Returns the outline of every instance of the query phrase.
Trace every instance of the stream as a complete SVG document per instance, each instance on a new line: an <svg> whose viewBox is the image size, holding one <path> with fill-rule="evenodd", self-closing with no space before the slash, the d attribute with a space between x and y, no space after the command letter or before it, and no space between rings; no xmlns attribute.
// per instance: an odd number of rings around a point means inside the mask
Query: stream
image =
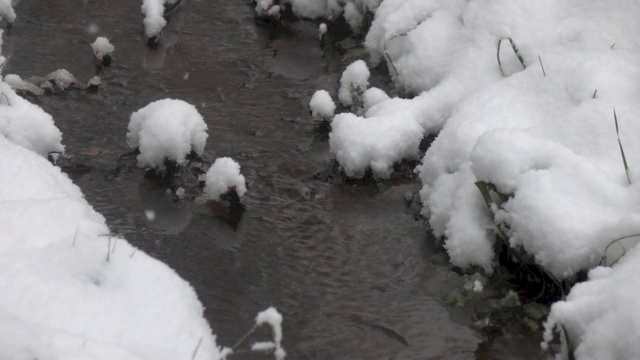
<svg viewBox="0 0 640 360"><path fill-rule="evenodd" d="M140 0L96 0L50 1L22 0L15 6L18 17L10 34L4 36L3 55L9 59L3 74L17 74L26 79L64 68L84 82L95 75L90 44L98 36L106 36L116 48L112 67L106 69L99 92L94 94L79 90L27 98L51 114L63 134L67 154L91 170L71 175L91 205L105 216L112 231L172 268L195 288L219 345L233 346L253 325L255 314L273 305L284 315L284 346L290 359L540 359L538 333L498 334L490 339L473 328L474 305L454 306L442 300L465 283L464 277L453 271L445 253L429 237L427 229L405 204L405 195L418 192L420 184L415 177L395 182L348 182L338 176L330 176L332 165L328 143L316 134L307 104L315 89L335 90L344 62L326 58L319 44L316 24L298 21L277 32L255 23L250 5L245 0L190 0L172 14L158 50L147 49L142 34ZM195 105L209 126L209 137L203 158L211 160L226 155L239 162L249 187L243 201L247 210L231 224L206 206L197 206L189 195L183 201L165 193L166 189L145 179L143 170L117 171L121 155L129 152L125 139L130 114L155 100L174 97ZM269 359L268 355L242 354L232 359ZM255 341L268 339L267 331L255 333ZM152 222L145 214L150 211L156 215Z"/></svg>

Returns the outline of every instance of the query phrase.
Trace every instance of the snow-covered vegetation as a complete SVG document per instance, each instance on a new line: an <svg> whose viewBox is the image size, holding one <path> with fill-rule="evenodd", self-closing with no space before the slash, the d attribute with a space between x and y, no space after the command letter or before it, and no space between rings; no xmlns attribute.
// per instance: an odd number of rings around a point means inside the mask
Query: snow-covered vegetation
<svg viewBox="0 0 640 360"><path fill-rule="evenodd" d="M363 60L358 60L347 66L343 73L340 80L340 86L338 92L339 99L344 106L349 107L353 107L357 109L363 105L363 95L368 86L369 82L370 72L366 64Z"/></svg>
<svg viewBox="0 0 640 360"><path fill-rule="evenodd" d="M173 99L165 99L155 101L140 109L132 114L128 125L127 142L130 147L139 149L138 162L138 167L155 168L161 170L165 168L165 160L173 161L179 165L186 164L188 155L193 151L196 155L202 155L208 137L207 126L202 117L194 106L181 100Z"/></svg>
<svg viewBox="0 0 640 360"><path fill-rule="evenodd" d="M144 17L143 22L146 37L149 39L154 39L153 42L157 42L163 28L166 26L167 22L164 15L166 9L178 4L181 0L143 0L142 2L141 11Z"/></svg>
<svg viewBox="0 0 640 360"><path fill-rule="evenodd" d="M240 172L240 165L233 159L226 157L216 159L203 178L205 182L202 196L200 198L201 201L207 201L211 200L215 201L220 200L221 196L231 191L235 191L240 199L246 192L245 178Z"/></svg>
<svg viewBox="0 0 640 360"><path fill-rule="evenodd" d="M620 238L640 232L639 174L640 126L634 119L640 111L638 85L640 42L637 37L639 4L622 1L516 2L501 0L485 2L422 0L383 0L378 6L364 44L370 56L370 67L384 62L394 81L396 93L413 95L412 99L388 98L383 92L363 90L363 108L334 116L330 138L331 152L348 176L363 176L367 168L383 178L395 162L416 157L421 138L429 133L438 135L417 168L422 184L422 214L427 218L434 234L441 239L454 265L492 272L497 263L493 247L498 237L516 251L528 255L534 263L557 280L569 279L602 263L609 266L622 256L616 265L591 270L589 282L575 286L566 300L553 306L547 325L547 341L558 330L564 347L579 359L617 359L638 357L640 347L632 336L640 326L640 318L633 316L633 287L639 250L627 251L636 245L640 237ZM340 99L344 106L352 106L353 94L341 79ZM350 4L344 16L354 12Z"/></svg>
<svg viewBox="0 0 640 360"><path fill-rule="evenodd" d="M50 152L60 153L64 151L64 147L62 144L62 134L53 122L53 118L38 106L29 102L16 94L14 90L5 82L0 82L0 136L16 144L33 151L38 154L46 158Z"/></svg>
<svg viewBox="0 0 640 360"><path fill-rule="evenodd" d="M5 19L9 25L10 26L13 24L16 18L16 14L14 9L13 6L13 1L11 0L0 0L0 19Z"/></svg>
<svg viewBox="0 0 640 360"><path fill-rule="evenodd" d="M111 234L103 217L92 209L77 186L57 168L35 153L0 137L0 166L9 175L0 177L0 249L0 290L5 296L0 297L0 359L28 358L189 359L200 342L197 359L218 359L220 353L209 326L202 316L203 309L192 288L173 271L163 264L131 246L126 240Z"/></svg>
<svg viewBox="0 0 640 360"><path fill-rule="evenodd" d="M342 14L355 33L362 31L363 20L367 14L371 15L378 7L382 0L349 0L345 1L335 0L283 0L279 1L269 0L255 0L255 7L256 16L267 18L279 18L279 13L283 10L285 6L290 6L293 13L297 16L304 19L324 19L335 20ZM320 28L321 34L323 33L321 26Z"/></svg>
<svg viewBox="0 0 640 360"><path fill-rule="evenodd" d="M311 110L312 116L316 121L325 121L329 120L333 117L336 106L330 94L325 90L317 90L310 99L309 106Z"/></svg>
<svg viewBox="0 0 640 360"><path fill-rule="evenodd" d="M114 52L115 48L109 41L106 37L97 37L95 41L91 45L94 52L94 56L101 61L105 55L110 55Z"/></svg>

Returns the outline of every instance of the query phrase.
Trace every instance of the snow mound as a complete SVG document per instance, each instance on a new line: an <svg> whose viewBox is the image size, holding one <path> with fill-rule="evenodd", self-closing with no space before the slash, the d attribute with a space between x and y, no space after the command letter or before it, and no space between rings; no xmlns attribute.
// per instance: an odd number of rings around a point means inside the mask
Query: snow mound
<svg viewBox="0 0 640 360"><path fill-rule="evenodd" d="M95 41L91 45L92 48L97 59L102 60L105 55L111 55L115 49L115 48L109 41L106 37L97 37Z"/></svg>
<svg viewBox="0 0 640 360"><path fill-rule="evenodd" d="M390 99L386 92L381 89L373 87L366 90L363 95L363 111L366 113L369 109L378 104Z"/></svg>
<svg viewBox="0 0 640 360"><path fill-rule="evenodd" d="M0 359L29 358L108 359L191 359L197 346L197 359L219 359L220 352L210 328L203 316L203 309L193 289L173 271L163 264L134 248L124 239L111 235L103 217L92 209L78 188L60 170L32 152L15 145L0 137L0 166L10 175L0 177L0 263L0 293L12 295L0 297Z"/></svg>
<svg viewBox="0 0 640 360"><path fill-rule="evenodd" d="M416 62L414 77L423 71L435 80L416 87L427 90L411 101L418 103L422 126L435 129L438 123L446 123L424 158L419 171L424 186L421 192L424 208L435 235L445 238L445 246L454 264L461 266L479 265L490 271L493 261L494 221L506 225L510 244L533 255L536 262L558 278L566 278L597 265L609 241L613 238L636 232L640 225L640 207L634 200L639 194L637 161L630 160L632 185L627 184L616 136L612 108L616 106L625 153L630 154L640 151L640 141L629 135L640 132L640 125L628 119L640 111L637 101L640 91L631 80L638 72L635 49L639 42L632 35L607 25L612 23L636 26L630 14L640 11L640 6L606 6L595 1L577 4L548 4L548 12L539 4L499 1L486 5L467 3L454 27L453 39L429 49L433 52L451 47L465 63L454 61L434 69L429 61L421 60L423 68ZM528 67L507 77L502 76L495 57L497 42L508 34L513 40ZM429 17L403 38L405 56L417 58L425 44L409 42L411 35L442 16L451 17L453 1L444 6L430 1ZM508 199L490 212L475 185L476 180L491 183ZM423 34L440 34L445 27L434 27ZM569 14L560 20L555 13ZM503 51L514 51L503 44ZM398 10L387 9L397 15Z"/></svg>
<svg viewBox="0 0 640 360"><path fill-rule="evenodd" d="M271 307L259 313L256 317L256 325L259 326L264 324L268 324L272 328L273 342L265 342L257 343L252 346L252 349L260 348L264 349L274 347L274 356L276 360L283 360L286 356L286 351L282 348L281 343L283 337L282 330L282 315L273 307Z"/></svg>
<svg viewBox="0 0 640 360"><path fill-rule="evenodd" d="M149 38L158 37L165 26L167 22L164 16L165 6L170 6L182 0L143 0L143 3L141 7L141 11L144 16L143 24L145 29L145 35Z"/></svg>
<svg viewBox="0 0 640 360"><path fill-rule="evenodd" d="M205 186L203 190L203 194L200 198L201 201L220 200L221 195L223 195L228 192L230 188L234 188L239 197L242 198L246 191L245 177L240 173L240 165L232 159L227 157L223 157L215 160L215 161L204 176Z"/></svg>
<svg viewBox="0 0 640 360"><path fill-rule="evenodd" d="M9 84L0 81L0 137L3 137L16 144L33 151L41 156L45 157L52 152L64 153L64 147L61 142L62 140L62 133L55 125L52 117L38 106L29 102L16 94Z"/></svg>
<svg viewBox="0 0 640 360"><path fill-rule="evenodd" d="M181 100L171 99L163 99L151 103L131 115L128 127L127 140L128 145L132 148L138 147L140 151L138 158L138 166L144 167L164 169L164 163L165 159L174 161L180 165L186 164L186 157L192 150L198 155L202 155L207 138L207 126L202 117L194 106Z"/></svg>
<svg viewBox="0 0 640 360"><path fill-rule="evenodd" d="M16 18L16 14L12 4L12 0L0 0L0 16L8 21L9 24L13 24Z"/></svg>
<svg viewBox="0 0 640 360"><path fill-rule="evenodd" d="M40 88L34 84L23 80L20 76L13 74L7 74L4 78L4 82L10 86L13 89L17 91L22 91L29 92L36 95L41 95L44 91Z"/></svg>
<svg viewBox="0 0 640 360"><path fill-rule="evenodd" d="M311 111L313 119L317 121L329 120L333 117L336 106L332 99L330 94L325 90L317 90L313 95L310 100L309 104Z"/></svg>
<svg viewBox="0 0 640 360"><path fill-rule="evenodd" d="M331 124L332 129L329 141L331 154L339 163L348 177L362 177L369 167L375 176L383 178L389 177L393 164L404 159L416 159L418 155L418 148L423 136L423 129L415 119L415 114L412 108L406 106L408 101L400 99L389 100L396 104L396 110L403 114L394 116L384 112L377 113L369 111L364 118L350 113L342 113L335 116Z"/></svg>
<svg viewBox="0 0 640 360"><path fill-rule="evenodd" d="M362 106L362 98L363 94L367 88L370 72L366 64L363 60L356 60L356 61L347 66L342 75L340 81L340 87L338 93L339 99L344 106L358 107Z"/></svg>
<svg viewBox="0 0 640 360"><path fill-rule="evenodd" d="M637 302L640 285L640 248L636 246L633 250L626 254L613 268L599 267L592 269L589 273L589 280L574 286L566 299L552 305L545 327L543 348L547 348L555 332L559 332L562 343L561 358L566 358L568 347L563 331L566 331L574 351L575 359L586 360L621 359L640 359L640 346L635 335L640 332L640 314L637 310Z"/></svg>

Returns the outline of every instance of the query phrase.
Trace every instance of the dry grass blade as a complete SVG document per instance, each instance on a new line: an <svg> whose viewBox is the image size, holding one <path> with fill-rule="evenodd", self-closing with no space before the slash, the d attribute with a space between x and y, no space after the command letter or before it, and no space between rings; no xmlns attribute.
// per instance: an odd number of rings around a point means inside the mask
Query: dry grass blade
<svg viewBox="0 0 640 360"><path fill-rule="evenodd" d="M620 150L624 165L625 171L629 185L631 184L631 180L630 177L628 164L626 158L620 138L619 133L619 126L617 116L615 109L614 110L614 119L617 137Z"/></svg>
<svg viewBox="0 0 640 360"><path fill-rule="evenodd" d="M192 355L192 360L194 360L195 359L198 352L199 348L201 345L203 338L202 336L201 336L195 349Z"/></svg>
<svg viewBox="0 0 640 360"><path fill-rule="evenodd" d="M609 242L609 244L605 247L604 251L603 256L600 262L600 265L605 266L612 266L623 256L621 256L613 262L611 264L607 265L606 260L606 255L608 250L613 244L617 243L622 247L623 251L623 255L625 254L627 250L624 246L624 245L621 241L626 239L640 236L640 234L631 234L633 235L622 236L624 237L617 238Z"/></svg>
<svg viewBox="0 0 640 360"><path fill-rule="evenodd" d="M492 208L495 203L491 197L489 188L488 184L484 181L477 181L475 184L479 190L488 208L493 212ZM500 224L496 223L496 226L499 234L504 243L506 244L510 243L508 237ZM494 221L495 224L495 218Z"/></svg>
<svg viewBox="0 0 640 360"><path fill-rule="evenodd" d="M538 55L539 62L544 76L546 77L546 73L541 59L540 55Z"/></svg>
<svg viewBox="0 0 640 360"><path fill-rule="evenodd" d="M408 34L405 33L401 34L395 35L386 40L384 44L384 54L385 58L390 65L396 77L397 76L399 75L397 69L394 64L390 56L387 51L387 46L388 42L392 40L397 38L406 36Z"/></svg>

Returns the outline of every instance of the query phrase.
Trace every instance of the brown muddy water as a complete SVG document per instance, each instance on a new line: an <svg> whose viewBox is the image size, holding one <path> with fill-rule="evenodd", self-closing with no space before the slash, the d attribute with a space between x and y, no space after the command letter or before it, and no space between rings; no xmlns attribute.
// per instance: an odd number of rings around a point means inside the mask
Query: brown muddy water
<svg viewBox="0 0 640 360"><path fill-rule="evenodd" d="M252 327L255 314L273 304L284 314L284 345L291 359L540 359L538 333L497 334L490 339L472 328L474 306L451 306L441 299L462 286L464 279L450 269L446 256L437 248L403 201L406 193L416 193L420 184L414 179L400 183L346 183L338 177L315 176L328 172L332 165L327 143L314 134L306 103L317 88L336 89L341 61L323 57L314 23L296 22L286 31L276 33L254 23L250 6L246 0L190 0L171 16L159 49L150 51L144 44L139 0L101 0L49 1L21 0L16 7L18 18L10 35L6 36L2 54L10 59L3 72L28 78L64 67L84 82L95 74L90 43L98 36L107 36L116 48L114 64L102 77L102 85L97 95L78 90L29 98L50 113L63 133L68 155L92 168L88 173L74 178L96 210L104 214L112 231L126 237L131 243L172 267L196 289L219 344L230 346ZM179 98L197 106L209 126L209 138L204 157L210 160L229 155L241 164L249 189L244 199L246 211L233 227L206 208L194 205L192 199L179 200L145 180L142 170L129 169L116 174L119 156L129 151L124 140L130 114L150 102L166 97ZM254 354L233 357L251 359L270 358ZM146 209L157 213L154 221L147 220ZM266 341L266 331L255 336Z"/></svg>

